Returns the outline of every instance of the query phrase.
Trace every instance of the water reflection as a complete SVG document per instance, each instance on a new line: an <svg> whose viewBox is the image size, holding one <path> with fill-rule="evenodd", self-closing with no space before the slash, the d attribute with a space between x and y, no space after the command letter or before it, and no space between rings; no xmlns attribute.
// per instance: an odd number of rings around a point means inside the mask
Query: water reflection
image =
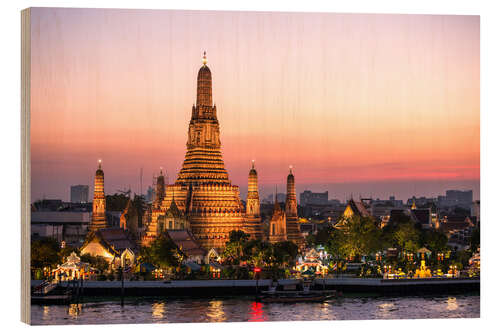
<svg viewBox="0 0 500 333"><path fill-rule="evenodd" d="M447 310L452 311L456 310L458 309L458 305L457 300L455 297L448 297L447 304Z"/></svg>
<svg viewBox="0 0 500 333"><path fill-rule="evenodd" d="M391 312L395 311L397 309L394 303L385 302L377 306L378 310L377 314L379 318L388 318L392 316Z"/></svg>
<svg viewBox="0 0 500 333"><path fill-rule="evenodd" d="M250 308L249 317L249 321L256 322L258 322L267 321L267 317L264 312L263 308L263 304L259 302L252 302Z"/></svg>
<svg viewBox="0 0 500 333"><path fill-rule="evenodd" d="M221 322L226 321L226 317L223 306L223 301L221 300L213 300L209 302L209 303L207 315L210 320L210 322Z"/></svg>
<svg viewBox="0 0 500 333"><path fill-rule="evenodd" d="M164 317L165 307L165 303L163 302L156 302L152 304L152 317L155 319L161 319Z"/></svg>
<svg viewBox="0 0 500 333"><path fill-rule="evenodd" d="M42 318L44 321L49 319L50 315L50 306L43 306L43 313Z"/></svg>
<svg viewBox="0 0 500 333"><path fill-rule="evenodd" d="M187 322L225 322L315 320L327 320L390 319L397 318L401 319L434 318L477 318L480 314L480 296L455 296L453 297L402 297L392 298L346 297L331 303L298 303L294 304L284 303L264 304L251 298L197 299L145 299L139 298L128 301L125 308L120 307L120 302L115 300L105 300L80 304L43 306L39 305L31 305L32 325L59 324L102 324L172 322L178 323Z"/></svg>
<svg viewBox="0 0 500 333"><path fill-rule="evenodd" d="M72 318L77 319L79 316L82 310L82 304L70 304L68 309L68 313Z"/></svg>

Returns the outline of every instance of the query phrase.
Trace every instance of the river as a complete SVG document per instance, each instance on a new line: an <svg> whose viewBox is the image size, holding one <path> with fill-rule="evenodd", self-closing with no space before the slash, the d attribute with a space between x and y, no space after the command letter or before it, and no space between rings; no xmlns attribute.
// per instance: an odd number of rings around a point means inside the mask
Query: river
<svg viewBox="0 0 500 333"><path fill-rule="evenodd" d="M119 299L88 299L79 304L45 306L41 305L31 305L32 325L61 324L113 324L136 323L172 323L195 322L236 322L259 321L331 320L394 319L451 318L478 318L480 314L480 295L452 295L454 296L404 297L377 297L349 296L322 303L268 304L257 302L251 297L198 299L140 298L126 298L124 306L121 306Z"/></svg>

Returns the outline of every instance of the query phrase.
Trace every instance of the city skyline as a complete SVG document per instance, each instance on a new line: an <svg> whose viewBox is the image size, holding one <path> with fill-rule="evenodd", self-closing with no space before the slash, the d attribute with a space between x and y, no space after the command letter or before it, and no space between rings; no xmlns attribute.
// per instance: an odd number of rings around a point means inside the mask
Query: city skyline
<svg viewBox="0 0 500 333"><path fill-rule="evenodd" d="M224 159L233 183L240 186L244 198L250 161L255 158L263 196L272 192L275 185L284 190L289 164L294 166L298 193L306 189L331 192L333 198L359 193L381 198L441 195L448 189L473 189L475 199L479 199L479 18L475 16L405 15L389 15L207 12L172 11L82 10L36 8L32 26L32 200L69 196L70 184L91 184L98 159L102 158L106 177L106 194L130 187L139 194L139 171L143 169L142 194L162 167L168 172L170 183L176 178L183 159L191 106L196 98L192 79L206 49L209 65L214 72L214 98L223 130L221 136ZM255 19L260 23L258 27L250 25ZM176 45L175 51L164 45Z"/></svg>

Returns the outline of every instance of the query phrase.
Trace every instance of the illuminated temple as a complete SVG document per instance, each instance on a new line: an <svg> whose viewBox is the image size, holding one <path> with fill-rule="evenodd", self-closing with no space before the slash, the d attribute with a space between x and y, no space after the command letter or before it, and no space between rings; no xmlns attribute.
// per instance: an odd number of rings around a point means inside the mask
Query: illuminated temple
<svg viewBox="0 0 500 333"><path fill-rule="evenodd" d="M138 212L130 200L120 217L120 234L106 223L106 211L104 189L104 174L100 162L95 178L92 220L83 250L89 253L107 253L109 258L115 258L123 252L111 253L106 252L113 240L128 244L127 249L135 248L128 241L137 241L139 246L148 246L162 234L183 231L185 236L195 242L210 253L224 248L232 230L240 230L250 235L251 239L262 239L274 242L288 240L294 241L299 245L304 242L298 228L297 203L295 188L295 180L291 170L287 180L287 197L284 210L278 207L271 222L273 230L279 227L279 236L276 231L269 234L264 231L260 208L257 171L253 160L248 176L248 194L245 206L241 201L239 187L231 183L222 156L219 123L217 117L217 110L212 98L212 76L204 54L203 64L198 73L196 103L192 108L191 118L188 129L187 149L184 161L174 184L167 184L162 169L156 180L153 201L147 208L143 215Z"/></svg>
<svg viewBox="0 0 500 333"><path fill-rule="evenodd" d="M172 220L185 220L190 230L201 246L207 249L220 249L224 247L232 230L241 230L250 234L252 238L262 238L262 230L258 198L257 174L253 166L249 176L249 199L246 210L240 199L239 187L231 184L222 156L219 123L217 117L217 110L212 98L212 76L204 54L203 64L198 73L196 103L192 108L192 113L188 131L187 150L182 167L174 184L164 185L163 175L157 182L157 187L155 199L142 241L143 245L147 245L156 238L159 233L169 228L171 224L165 224L167 216Z"/></svg>

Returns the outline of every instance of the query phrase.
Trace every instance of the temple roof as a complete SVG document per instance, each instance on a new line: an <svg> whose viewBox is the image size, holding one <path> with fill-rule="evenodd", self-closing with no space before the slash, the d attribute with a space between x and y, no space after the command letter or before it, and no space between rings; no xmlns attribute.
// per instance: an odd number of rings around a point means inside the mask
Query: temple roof
<svg viewBox="0 0 500 333"><path fill-rule="evenodd" d="M182 213L181 212L178 208L176 204L175 200L172 200L170 206L166 212L165 213L166 216L173 217L182 217Z"/></svg>
<svg viewBox="0 0 500 333"><path fill-rule="evenodd" d="M203 255L203 256L207 253L196 241L191 233L187 230L167 230L168 235L183 254L189 257L192 256Z"/></svg>
<svg viewBox="0 0 500 333"><path fill-rule="evenodd" d="M117 255L127 248L132 250L136 248L135 244L129 237L126 231L120 228L103 228L96 231L90 233L82 248L92 241L97 241L105 248L111 253Z"/></svg>

